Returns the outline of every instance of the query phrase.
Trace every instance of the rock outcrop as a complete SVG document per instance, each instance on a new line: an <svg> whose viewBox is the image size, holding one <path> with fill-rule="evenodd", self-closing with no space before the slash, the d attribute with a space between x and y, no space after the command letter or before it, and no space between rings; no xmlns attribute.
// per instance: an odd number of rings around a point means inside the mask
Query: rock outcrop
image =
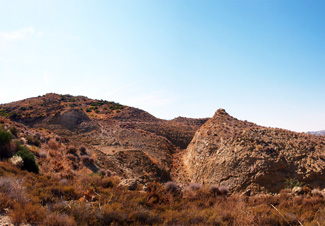
<svg viewBox="0 0 325 226"><path fill-rule="evenodd" d="M287 180L295 179L315 187L325 188L325 141L324 137L317 136L301 133L292 132L287 130L261 127L249 122L237 120L229 115L223 109L219 109L212 118L205 123L196 133L193 139L189 145L185 154L184 160L190 179L194 182L206 184L219 184L227 186L231 191L244 191L251 188L253 190L264 190L272 192L277 192L284 187Z"/></svg>

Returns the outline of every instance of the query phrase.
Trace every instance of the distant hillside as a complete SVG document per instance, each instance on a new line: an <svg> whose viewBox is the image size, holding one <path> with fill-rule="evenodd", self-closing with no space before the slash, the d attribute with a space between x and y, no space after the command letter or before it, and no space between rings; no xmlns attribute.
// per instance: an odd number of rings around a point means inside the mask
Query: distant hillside
<svg viewBox="0 0 325 226"><path fill-rule="evenodd" d="M315 131L307 132L310 134L321 135L325 135L325 130L321 130L323 131Z"/></svg>

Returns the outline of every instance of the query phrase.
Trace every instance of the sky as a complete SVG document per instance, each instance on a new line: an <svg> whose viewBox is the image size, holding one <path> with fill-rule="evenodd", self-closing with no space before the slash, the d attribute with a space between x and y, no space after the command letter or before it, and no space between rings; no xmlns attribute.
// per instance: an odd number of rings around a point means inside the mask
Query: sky
<svg viewBox="0 0 325 226"><path fill-rule="evenodd" d="M325 0L113 0L0 0L0 103L6 103L52 92L62 94L81 95L96 99L103 99L142 109L160 118L171 119L180 116L196 118L212 117L217 109L224 108L231 115L239 119L254 122L260 125L287 129L300 132L307 131L325 130Z"/></svg>

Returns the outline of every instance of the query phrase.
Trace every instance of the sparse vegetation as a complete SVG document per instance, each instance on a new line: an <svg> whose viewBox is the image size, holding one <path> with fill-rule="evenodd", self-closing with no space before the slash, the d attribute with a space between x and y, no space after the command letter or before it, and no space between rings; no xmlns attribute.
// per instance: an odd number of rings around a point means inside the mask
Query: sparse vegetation
<svg viewBox="0 0 325 226"><path fill-rule="evenodd" d="M298 196L285 192L275 195L262 194L251 197L244 197L234 194L229 197L218 196L214 197L204 185L195 190L185 190L174 195L170 195L170 190L166 190L164 186L157 182L149 183L146 192L138 191L130 191L123 187L118 187L114 177L101 177L97 175L85 175L81 178L66 179L64 183L56 180L50 176L35 175L29 173L25 174L19 170L15 170L15 174L0 180L0 204L11 208L11 216L14 223L31 223L35 225L167 225L175 224L182 225L299 225L299 221L304 225L310 225L324 222L325 202L322 197ZM11 170L6 164L0 163L0 168L4 174L8 175ZM17 193L15 189L19 183L26 187L27 191ZM12 194L11 200L1 194L8 191ZM11 177L24 177L25 179L19 182ZM173 183L167 183L173 188L178 187ZM28 203L24 203L25 198L31 199Z"/></svg>

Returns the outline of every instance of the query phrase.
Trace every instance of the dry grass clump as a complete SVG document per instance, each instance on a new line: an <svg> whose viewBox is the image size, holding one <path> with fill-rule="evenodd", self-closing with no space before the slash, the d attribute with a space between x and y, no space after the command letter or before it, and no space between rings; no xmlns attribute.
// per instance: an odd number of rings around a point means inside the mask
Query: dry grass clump
<svg viewBox="0 0 325 226"><path fill-rule="evenodd" d="M15 202L13 205L13 209L10 213L9 215L11 218L13 224L16 225L20 225L21 223L40 224L43 220L45 216L46 210L47 209L35 203L27 202L28 203Z"/></svg>
<svg viewBox="0 0 325 226"><path fill-rule="evenodd" d="M113 175L113 172L109 170L106 170L106 175L109 177Z"/></svg>
<svg viewBox="0 0 325 226"><path fill-rule="evenodd" d="M77 154L77 148L73 146L69 146L67 149L67 153L70 154Z"/></svg>
<svg viewBox="0 0 325 226"><path fill-rule="evenodd" d="M188 187L190 190L199 190L202 186L200 184L196 183L190 183Z"/></svg>
<svg viewBox="0 0 325 226"><path fill-rule="evenodd" d="M220 185L218 188L221 195L227 196L229 192L229 190L226 186Z"/></svg>
<svg viewBox="0 0 325 226"><path fill-rule="evenodd" d="M106 176L107 175L107 171L105 169L101 169L97 172L99 172L99 174L103 175L101 176Z"/></svg>
<svg viewBox="0 0 325 226"><path fill-rule="evenodd" d="M85 154L86 152L86 147L82 145L82 146L79 147L79 149L80 153Z"/></svg>
<svg viewBox="0 0 325 226"><path fill-rule="evenodd" d="M55 139L53 138L49 140L48 143L48 147L53 150L57 150L60 146L60 143Z"/></svg>
<svg viewBox="0 0 325 226"><path fill-rule="evenodd" d="M94 158L92 156L86 155L81 156L80 158L84 164L90 164L94 163Z"/></svg>
<svg viewBox="0 0 325 226"><path fill-rule="evenodd" d="M72 161L76 161L77 159L77 158L74 154L70 154L70 153L66 155L66 158Z"/></svg>
<svg viewBox="0 0 325 226"><path fill-rule="evenodd" d="M54 212L46 216L46 217L40 225L41 226L77 226L77 225L73 217L65 214L61 214L57 213Z"/></svg>
<svg viewBox="0 0 325 226"><path fill-rule="evenodd" d="M219 186L215 185L211 185L209 189L209 190L214 196L219 195L227 196L229 192L228 188L225 186L221 185Z"/></svg>
<svg viewBox="0 0 325 226"><path fill-rule="evenodd" d="M172 181L167 181L169 182L165 183L165 190L168 192L174 193L178 191L179 187L178 184Z"/></svg>
<svg viewBox="0 0 325 226"><path fill-rule="evenodd" d="M37 155L39 156L37 157L43 158L47 158L48 157L48 153L44 151L38 151Z"/></svg>

